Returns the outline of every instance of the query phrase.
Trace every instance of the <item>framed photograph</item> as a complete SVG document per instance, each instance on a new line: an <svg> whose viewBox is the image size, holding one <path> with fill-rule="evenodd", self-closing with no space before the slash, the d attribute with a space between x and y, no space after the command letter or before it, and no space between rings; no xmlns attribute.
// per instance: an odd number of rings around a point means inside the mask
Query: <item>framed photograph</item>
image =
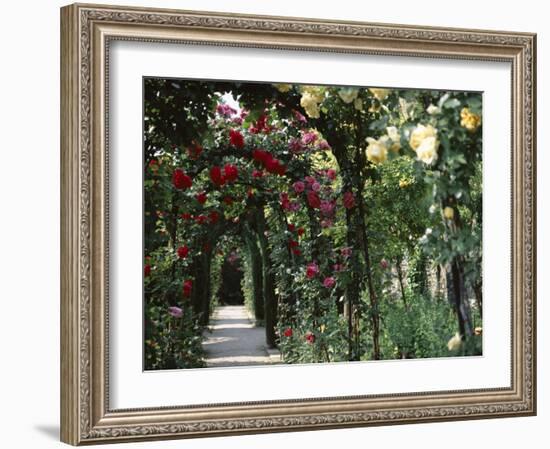
<svg viewBox="0 0 550 449"><path fill-rule="evenodd" d="M535 193L535 142L536 35L525 33L490 31L74 4L61 9L61 215L61 440L72 445L530 415L536 414Z"/></svg>

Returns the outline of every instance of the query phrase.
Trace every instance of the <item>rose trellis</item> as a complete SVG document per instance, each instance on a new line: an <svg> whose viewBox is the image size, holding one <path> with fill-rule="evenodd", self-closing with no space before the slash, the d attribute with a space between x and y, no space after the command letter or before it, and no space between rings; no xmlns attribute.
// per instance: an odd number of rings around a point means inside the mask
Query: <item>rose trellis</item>
<svg viewBox="0 0 550 449"><path fill-rule="evenodd" d="M480 261L481 195L475 195L481 164L480 101L476 94L288 85L219 85L211 88L205 83L170 88L162 81L154 80L145 129L145 161L146 227L155 236L145 253L146 347L150 363L156 367L201 365L200 328L208 322L213 292L211 274L215 258L225 256L224 238L229 235L239 240L251 263L247 264L252 283L253 307L257 319L265 323L267 345L280 348L287 362L382 359L391 326L384 323L387 289L396 275L400 280L402 297L410 312L402 274L404 267L403 252L446 268L460 343L475 333L466 291L473 290L481 311ZM393 195L388 201L425 208L410 223L389 225L390 229L378 229L389 213L378 203ZM173 97L162 95L168 88L177 91ZM172 101L168 114L161 112Z"/></svg>

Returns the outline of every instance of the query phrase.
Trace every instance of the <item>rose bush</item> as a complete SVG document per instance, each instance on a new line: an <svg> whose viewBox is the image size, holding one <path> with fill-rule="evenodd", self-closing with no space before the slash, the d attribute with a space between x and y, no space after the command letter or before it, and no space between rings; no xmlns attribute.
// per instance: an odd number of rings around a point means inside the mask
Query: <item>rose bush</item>
<svg viewBox="0 0 550 449"><path fill-rule="evenodd" d="M466 310L464 292L480 292L481 168L481 103L479 94L287 85L236 85L228 83L179 83L179 89L153 79L146 89L145 165L145 252L144 277L148 350L145 363L152 369L203 364L199 337L216 299L216 283L228 241L245 249L243 293L257 320L265 325L267 346L278 346L286 362L316 362L426 356L422 338L445 350L455 320L461 338L470 338L472 326L481 313L481 296L474 311ZM405 342L391 324L410 310L431 310L435 297L447 295L443 282L452 287L455 280L460 284L449 297L448 313L415 313L413 326L429 326L435 320L441 335L415 334L416 347ZM168 106L159 104L158 95L169 92L171 117L175 110L185 118L175 122L162 113ZM185 337L179 326L185 320ZM442 213L431 212L434 204ZM234 102L227 103L230 92Z"/></svg>

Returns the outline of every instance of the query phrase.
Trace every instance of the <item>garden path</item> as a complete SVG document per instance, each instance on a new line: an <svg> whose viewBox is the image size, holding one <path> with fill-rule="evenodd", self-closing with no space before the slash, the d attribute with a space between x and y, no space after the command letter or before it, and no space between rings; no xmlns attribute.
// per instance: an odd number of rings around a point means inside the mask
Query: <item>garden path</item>
<svg viewBox="0 0 550 449"><path fill-rule="evenodd" d="M265 343L265 328L254 324L250 319L244 306L217 306L210 321L209 329L204 332L203 347L206 353L206 367L248 366L253 365L262 365L280 363L280 357L272 351L268 353Z"/></svg>

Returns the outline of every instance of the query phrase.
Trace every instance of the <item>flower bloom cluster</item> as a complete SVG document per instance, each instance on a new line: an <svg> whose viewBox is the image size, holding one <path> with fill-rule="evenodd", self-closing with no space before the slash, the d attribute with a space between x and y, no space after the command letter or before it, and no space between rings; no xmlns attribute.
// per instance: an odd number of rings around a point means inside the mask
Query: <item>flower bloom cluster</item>
<svg viewBox="0 0 550 449"><path fill-rule="evenodd" d="M192 187L192 178L186 174L183 170L179 169L175 169L172 176L172 182L173 186L177 189L182 190L188 189Z"/></svg>
<svg viewBox="0 0 550 449"><path fill-rule="evenodd" d="M437 150L438 150L440 144L437 136L438 131L431 125L426 125L418 124L416 128L412 132L409 140L409 144L416 153L417 159L428 165L429 165L436 161L438 156Z"/></svg>
<svg viewBox="0 0 550 449"><path fill-rule="evenodd" d="M304 109L307 115L312 118L320 118L320 113L319 104L323 102L324 98L324 89L320 87L316 86L303 86L302 90L302 94L300 104Z"/></svg>
<svg viewBox="0 0 550 449"><path fill-rule="evenodd" d="M177 250L177 254L179 258L183 259L188 257L189 253L189 249L187 245L186 245L179 247Z"/></svg>
<svg viewBox="0 0 550 449"><path fill-rule="evenodd" d="M461 126L467 129L468 131L473 132L481 125L481 119L480 115L470 112L469 108L465 107L460 111L461 123L460 121Z"/></svg>
<svg viewBox="0 0 550 449"><path fill-rule="evenodd" d="M388 151L392 151L394 153L398 153L401 147L400 140L400 134L396 127L392 126L386 128L387 134L382 136L378 140L370 137L367 138L368 145L366 151L367 159L376 165L383 163L387 160L388 155Z"/></svg>
<svg viewBox="0 0 550 449"><path fill-rule="evenodd" d="M261 164L265 168L268 173L275 174L282 176L286 173L287 167L279 160L273 157L269 152L262 149L254 149L252 152L252 157L254 161Z"/></svg>
<svg viewBox="0 0 550 449"><path fill-rule="evenodd" d="M182 292L184 297L187 298L191 296L192 289L193 285L193 281L190 279L184 280Z"/></svg>

